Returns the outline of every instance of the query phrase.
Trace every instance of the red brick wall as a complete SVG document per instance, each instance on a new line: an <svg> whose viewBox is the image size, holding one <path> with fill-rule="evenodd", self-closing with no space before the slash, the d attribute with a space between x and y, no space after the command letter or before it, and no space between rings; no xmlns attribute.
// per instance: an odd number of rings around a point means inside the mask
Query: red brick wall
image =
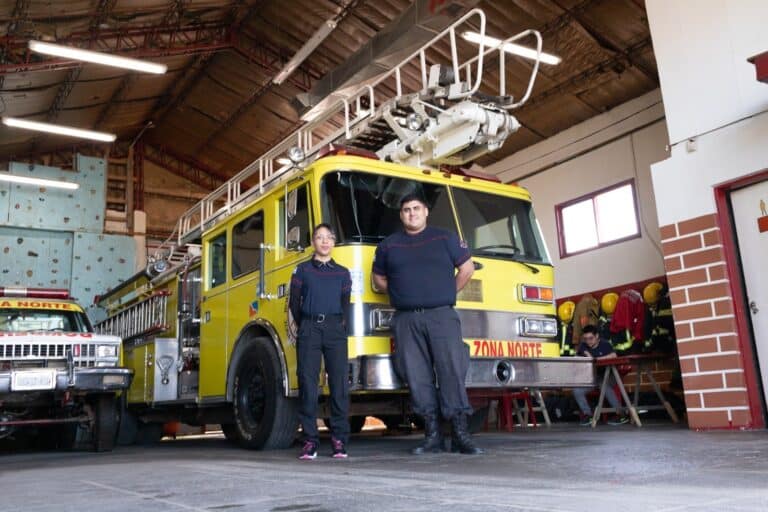
<svg viewBox="0 0 768 512"><path fill-rule="evenodd" d="M742 362L742 355L739 348L733 302L726 272L725 256L715 213L660 227L665 264L672 303L689 426L695 428L746 427L752 425Z"/></svg>

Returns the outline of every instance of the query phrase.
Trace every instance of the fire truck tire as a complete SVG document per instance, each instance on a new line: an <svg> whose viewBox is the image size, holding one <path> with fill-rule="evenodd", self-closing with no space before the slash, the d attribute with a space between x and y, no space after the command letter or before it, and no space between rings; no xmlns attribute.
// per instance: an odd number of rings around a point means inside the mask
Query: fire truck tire
<svg viewBox="0 0 768 512"><path fill-rule="evenodd" d="M93 447L94 451L99 452L112 451L115 445L117 435L118 417L116 398L114 395L99 395L92 404L94 412L93 439Z"/></svg>
<svg viewBox="0 0 768 512"><path fill-rule="evenodd" d="M234 421L232 428L226 427L225 436L245 448L263 450L288 448L294 440L298 425L296 400L283 395L282 378L278 357L268 338L257 338L236 365L233 394L233 411Z"/></svg>

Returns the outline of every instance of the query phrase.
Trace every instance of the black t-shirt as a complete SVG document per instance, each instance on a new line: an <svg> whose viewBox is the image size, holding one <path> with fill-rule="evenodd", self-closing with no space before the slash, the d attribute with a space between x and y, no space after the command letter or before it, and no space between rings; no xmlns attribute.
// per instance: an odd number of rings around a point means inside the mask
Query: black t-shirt
<svg viewBox="0 0 768 512"><path fill-rule="evenodd" d="M414 236L403 231L393 234L380 243L376 250L373 272L387 278L390 300L393 306L398 309L429 308L456 304L455 269L470 259L470 251L454 232L427 226L424 230Z"/></svg>
<svg viewBox="0 0 768 512"><path fill-rule="evenodd" d="M291 280L291 285L289 307L295 319L298 323L302 316L319 314L334 315L345 314L346 309L350 302L351 280L350 273L347 268L337 263L332 259L324 263L313 258L310 260L299 264L294 271Z"/></svg>
<svg viewBox="0 0 768 512"><path fill-rule="evenodd" d="M577 355L583 355L587 353L591 355L596 358L611 354L615 351L612 346L608 341L601 339L597 345L593 348L590 348L585 342L581 342L577 350Z"/></svg>

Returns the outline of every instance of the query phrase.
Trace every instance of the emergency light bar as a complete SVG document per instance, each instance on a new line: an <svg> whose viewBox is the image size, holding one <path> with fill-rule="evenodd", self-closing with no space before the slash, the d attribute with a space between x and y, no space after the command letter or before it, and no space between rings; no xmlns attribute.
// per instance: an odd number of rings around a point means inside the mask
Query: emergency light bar
<svg viewBox="0 0 768 512"><path fill-rule="evenodd" d="M41 298L42 299L66 299L70 298L69 291L66 289L42 288L10 287L0 287L0 296L5 297Z"/></svg>

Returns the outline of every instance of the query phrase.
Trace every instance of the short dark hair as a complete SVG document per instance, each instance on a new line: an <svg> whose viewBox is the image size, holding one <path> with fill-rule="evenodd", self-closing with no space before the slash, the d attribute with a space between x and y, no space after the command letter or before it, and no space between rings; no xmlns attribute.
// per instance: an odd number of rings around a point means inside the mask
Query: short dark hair
<svg viewBox="0 0 768 512"><path fill-rule="evenodd" d="M420 194L414 193L409 193L404 196L400 201L400 209L402 209L403 205L409 202L413 201L417 201L421 203L428 208L429 206L424 198Z"/></svg>
<svg viewBox="0 0 768 512"><path fill-rule="evenodd" d="M315 226L312 232L312 238L314 238L317 232L321 229L327 229L335 238L336 234L334 230L329 223L320 223Z"/></svg>
<svg viewBox="0 0 768 512"><path fill-rule="evenodd" d="M596 336L598 336L598 331L596 327L596 326L589 324L585 326L584 326L582 330L582 334L592 334Z"/></svg>

